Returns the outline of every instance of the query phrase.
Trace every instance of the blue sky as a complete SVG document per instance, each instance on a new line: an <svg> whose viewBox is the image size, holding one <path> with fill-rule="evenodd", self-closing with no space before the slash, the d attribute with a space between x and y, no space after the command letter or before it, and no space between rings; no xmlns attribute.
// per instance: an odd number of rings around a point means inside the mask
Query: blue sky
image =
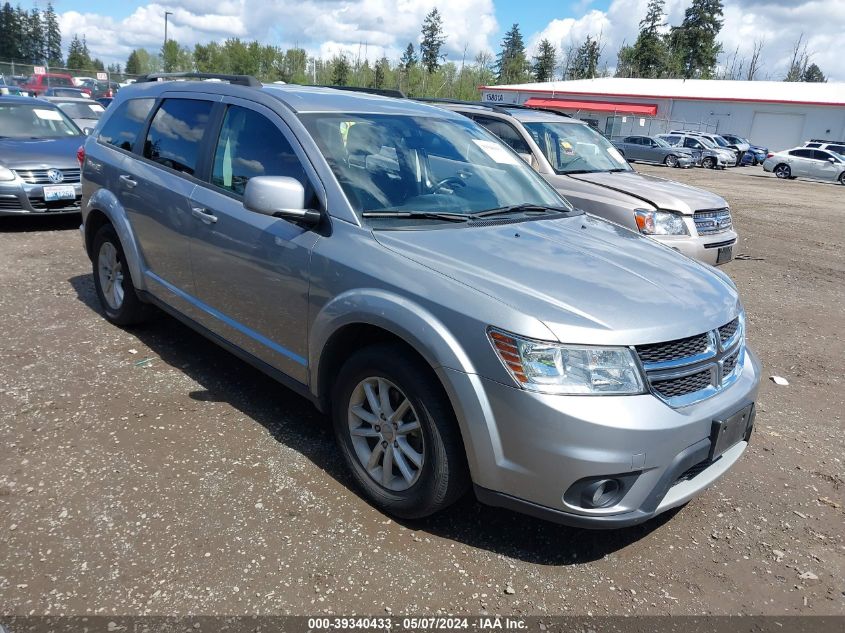
<svg viewBox="0 0 845 633"><path fill-rule="evenodd" d="M359 50L371 59L384 55L396 61L409 41L417 41L423 16L436 5L443 16L447 40L445 48L449 60L461 60L465 49L470 60L480 51L497 52L503 35L513 22L519 23L530 53L541 38L547 38L561 51L581 43L587 35L601 38L604 64L612 71L620 45L633 42L649 0L406 0L54 0L66 46L73 34L85 35L92 53L108 63L124 63L132 49L140 47L158 51L163 39L164 11L172 11L169 34L183 45L235 37L283 46L301 45L312 55L327 57L342 51L355 57ZM831 79L845 80L839 57L841 35L845 30L845 0L724 0L724 25L719 37L726 52L747 59L756 40L764 39L763 67L757 79L782 79L790 60L792 45L803 32L810 56ZM669 24L679 24L691 0L665 0ZM31 0L22 0L23 6L32 5ZM38 0L43 9L47 0Z"/></svg>

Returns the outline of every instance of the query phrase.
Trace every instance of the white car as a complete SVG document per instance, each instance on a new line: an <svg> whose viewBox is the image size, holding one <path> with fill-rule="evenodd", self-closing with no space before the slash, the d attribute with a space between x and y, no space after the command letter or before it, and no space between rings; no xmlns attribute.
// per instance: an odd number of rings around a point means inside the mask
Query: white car
<svg viewBox="0 0 845 633"><path fill-rule="evenodd" d="M820 149L830 151L845 157L845 141L830 141L819 139L813 139L804 144L804 147Z"/></svg>
<svg viewBox="0 0 845 633"><path fill-rule="evenodd" d="M81 76L79 77L73 77L72 79L75 87L85 87L88 82L92 84L96 82L96 78L90 77Z"/></svg>
<svg viewBox="0 0 845 633"><path fill-rule="evenodd" d="M845 157L831 151L806 147L799 147L769 155L763 164L764 171L772 172L780 179L793 179L801 177L832 181L837 181L845 186Z"/></svg>

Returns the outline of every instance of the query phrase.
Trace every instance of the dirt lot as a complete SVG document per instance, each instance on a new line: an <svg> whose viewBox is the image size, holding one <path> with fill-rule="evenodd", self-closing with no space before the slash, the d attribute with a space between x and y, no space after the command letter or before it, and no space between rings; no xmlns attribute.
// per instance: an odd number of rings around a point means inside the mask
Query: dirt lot
<svg viewBox="0 0 845 633"><path fill-rule="evenodd" d="M0 221L0 614L233 614L402 613L629 614L845 614L845 435L843 429L845 354L845 187L774 179L753 168L717 172L639 168L712 189L730 200L741 237L738 259L724 268L738 283L748 312L750 342L765 364L765 374L787 377L790 386L762 385L756 433L744 458L721 482L679 511L637 528L608 533L570 529L480 505L470 497L432 521L400 524L374 510L353 491L335 451L328 422L307 403L166 316L141 329L124 331L108 324L98 312L89 263L81 249L77 218Z"/></svg>

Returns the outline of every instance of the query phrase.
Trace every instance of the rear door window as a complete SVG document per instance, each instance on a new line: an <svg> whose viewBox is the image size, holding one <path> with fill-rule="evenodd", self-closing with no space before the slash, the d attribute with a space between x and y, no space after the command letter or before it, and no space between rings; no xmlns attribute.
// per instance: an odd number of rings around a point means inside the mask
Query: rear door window
<svg viewBox="0 0 845 633"><path fill-rule="evenodd" d="M793 156L803 158L807 158L811 159L814 158L814 150L810 149L798 149L788 152Z"/></svg>
<svg viewBox="0 0 845 633"><path fill-rule="evenodd" d="M120 104L107 120L100 131L98 140L102 142L127 151L132 151L136 139L143 128L149 113L156 101L151 98L144 99L131 99Z"/></svg>
<svg viewBox="0 0 845 633"><path fill-rule="evenodd" d="M213 102L193 99L171 98L164 100L152 120L143 148L143 156L161 165L189 175L194 175L199 161L199 149L210 118Z"/></svg>

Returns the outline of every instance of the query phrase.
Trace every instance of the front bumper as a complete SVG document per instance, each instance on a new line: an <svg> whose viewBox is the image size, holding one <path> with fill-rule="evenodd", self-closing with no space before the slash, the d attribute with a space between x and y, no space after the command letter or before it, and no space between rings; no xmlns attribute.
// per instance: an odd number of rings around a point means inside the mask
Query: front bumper
<svg viewBox="0 0 845 633"><path fill-rule="evenodd" d="M733 258L733 250L730 251L730 257L719 262L719 253L721 249L735 246L738 238L737 232L729 230L714 234L703 236L649 236L657 241L689 257L713 266L726 263ZM687 228L693 232L695 226L690 215Z"/></svg>
<svg viewBox="0 0 845 633"><path fill-rule="evenodd" d="M588 527L621 527L642 522L691 499L723 475L743 454L748 442L740 441L711 463L707 463L713 420L723 420L755 402L760 379L760 363L752 353L746 350L744 368L737 381L713 397L684 408L672 409L653 395L621 396L560 396L534 393L473 375L447 369L440 370L461 422L477 495L485 503L507 507L564 524ZM608 507L589 509L574 504L563 496L572 485L585 478L628 474L635 478L620 500ZM678 478L696 465L701 470L690 477Z"/></svg>
<svg viewBox="0 0 845 633"><path fill-rule="evenodd" d="M81 209L81 183L60 183L69 186L73 186L75 191L75 200L67 200L46 202L44 198L43 185L27 183L18 178L13 181L0 183L0 216L39 215L48 215L78 213Z"/></svg>

